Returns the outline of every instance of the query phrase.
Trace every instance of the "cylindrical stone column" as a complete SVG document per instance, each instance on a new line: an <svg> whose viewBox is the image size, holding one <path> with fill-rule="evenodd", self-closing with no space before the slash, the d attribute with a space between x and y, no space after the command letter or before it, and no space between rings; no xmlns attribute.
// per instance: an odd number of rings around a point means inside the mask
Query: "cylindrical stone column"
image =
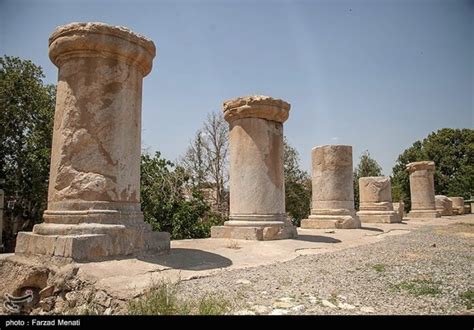
<svg viewBox="0 0 474 330"><path fill-rule="evenodd" d="M229 220L223 226L213 227L211 233L212 237L237 238L263 240L290 238L296 235L295 228L288 223L285 211L285 194L283 160L283 124L289 116L290 104L282 100L264 96L249 96L226 101L223 106L224 118L229 124L230 176L230 211Z"/></svg>
<svg viewBox="0 0 474 330"><path fill-rule="evenodd" d="M452 203L453 216L454 215L460 215L464 214L464 201L463 197L448 197L451 199Z"/></svg>
<svg viewBox="0 0 474 330"><path fill-rule="evenodd" d="M353 178L352 151L352 146L342 145L328 145L312 148L312 204L311 213L308 219L301 220L301 228L340 228L349 229L360 228L361 224L359 218L355 215L354 201Z"/></svg>
<svg viewBox="0 0 474 330"><path fill-rule="evenodd" d="M452 204L452 200L446 196L442 195L436 195L435 198L435 203L436 209L440 214L442 216L451 216L453 213Z"/></svg>
<svg viewBox="0 0 474 330"><path fill-rule="evenodd" d="M360 211L357 213L362 223L367 222L393 223L402 221L400 217L393 209L391 191L391 183L389 177L380 176L378 177L365 177L359 178Z"/></svg>
<svg viewBox="0 0 474 330"><path fill-rule="evenodd" d="M72 23L55 29L49 40L49 58L59 69L48 197L48 207L44 214L45 223L35 226L31 235L23 237L17 245L17 252L45 254L85 259L114 255L128 254L145 249L150 242L145 242L145 235L150 231L143 221L143 215L140 209L141 108L142 80L151 70L156 50L152 41L123 27L110 26L102 23ZM55 244L49 249L39 249L34 241L45 240L52 235L62 235L62 239L70 238L61 249ZM170 245L166 235L162 234L163 243L159 243L156 247L165 249ZM82 238L74 241L72 234Z"/></svg>
<svg viewBox="0 0 474 330"><path fill-rule="evenodd" d="M406 167L409 174L411 202L411 210L408 214L408 218L427 218L440 217L440 213L436 211L435 201L434 178L435 165L433 161L421 161L407 164Z"/></svg>

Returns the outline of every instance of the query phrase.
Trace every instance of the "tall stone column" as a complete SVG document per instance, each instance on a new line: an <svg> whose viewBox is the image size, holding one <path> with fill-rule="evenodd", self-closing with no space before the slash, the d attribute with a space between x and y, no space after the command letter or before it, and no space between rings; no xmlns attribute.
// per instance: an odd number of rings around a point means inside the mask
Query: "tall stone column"
<svg viewBox="0 0 474 330"><path fill-rule="evenodd" d="M230 213L229 220L222 226L212 227L211 236L217 238L227 238L261 240L267 240L291 238L296 236L296 229L288 222L285 210L285 194L283 160L283 124L289 116L290 104L282 100L264 96L249 96L226 101L223 106L225 120L229 123L230 173Z"/></svg>
<svg viewBox="0 0 474 330"><path fill-rule="evenodd" d="M44 223L35 226L32 233L18 233L16 253L39 254L85 260L143 252L147 250L169 250L169 233L152 233L149 226L144 223L140 205L141 110L142 85L143 77L150 73L156 50L152 41L123 27L110 26L102 23L73 23L56 28L49 40L49 58L59 69L47 209L44 213Z"/></svg>
<svg viewBox="0 0 474 330"><path fill-rule="evenodd" d="M363 177L359 179L360 211L356 213L362 223L367 222L392 223L401 222L401 218L398 213L393 210L391 191L391 183L389 177L380 176L378 177Z"/></svg>
<svg viewBox="0 0 474 330"><path fill-rule="evenodd" d="M465 210L464 209L464 201L463 197L450 197L450 198L452 202L452 207L453 215L463 215Z"/></svg>
<svg viewBox="0 0 474 330"><path fill-rule="evenodd" d="M442 216L450 216L453 214L452 203L453 205L451 198L450 200L447 196L441 195L436 195L435 198L435 203L436 209L440 214Z"/></svg>
<svg viewBox="0 0 474 330"><path fill-rule="evenodd" d="M308 219L301 220L301 228L330 228L353 229L362 227L360 221L356 214L354 206L353 174L352 155L352 147L345 145L328 145L312 148L312 204L311 213Z"/></svg>
<svg viewBox="0 0 474 330"><path fill-rule="evenodd" d="M407 164L406 167L409 174L411 202L411 210L408 214L408 218L431 218L440 217L440 213L436 211L435 201L434 178L435 165L433 161L421 161Z"/></svg>

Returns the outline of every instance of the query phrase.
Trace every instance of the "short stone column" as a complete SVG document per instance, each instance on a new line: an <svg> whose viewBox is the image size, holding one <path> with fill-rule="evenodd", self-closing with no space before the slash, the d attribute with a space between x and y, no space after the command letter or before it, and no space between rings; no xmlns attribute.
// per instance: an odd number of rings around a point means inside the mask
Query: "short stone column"
<svg viewBox="0 0 474 330"><path fill-rule="evenodd" d="M451 216L453 213L452 204L452 200L447 197L448 196L440 195L436 195L435 197L435 201L436 209L440 214L442 216Z"/></svg>
<svg viewBox="0 0 474 330"><path fill-rule="evenodd" d="M143 77L150 73L156 49L152 41L123 27L110 26L102 23L72 23L56 28L49 40L49 58L59 69L47 209L44 213L44 223L35 226L32 233L23 232L18 235L16 253L38 254L71 258L77 260L92 260L110 256L127 255L150 250L160 251L169 249L169 233L154 233L144 221L140 206L141 109L142 87Z"/></svg>
<svg viewBox="0 0 474 330"><path fill-rule="evenodd" d="M311 213L308 219L301 220L301 228L337 228L352 229L361 227L360 221L356 214L354 206L353 172L352 153L352 147L345 145L328 145L312 148L312 204Z"/></svg>
<svg viewBox="0 0 474 330"><path fill-rule="evenodd" d="M440 217L440 213L436 211L435 201L434 178L435 165L433 161L420 161L407 164L406 167L409 174L411 202L411 210L408 214L408 218L431 218Z"/></svg>
<svg viewBox="0 0 474 330"><path fill-rule="evenodd" d="M282 100L264 96L248 96L227 101L223 103L224 118L229 124L230 173L230 210L229 221L225 222L224 226L216 226L211 228L211 236L215 238L227 238L257 240L268 240L290 238L296 237L296 229L288 222L285 210L285 195L283 157L283 124L289 116L290 104Z"/></svg>
<svg viewBox="0 0 474 330"><path fill-rule="evenodd" d="M401 222L401 217L393 209L391 191L391 182L389 177L380 176L376 177L363 177L359 179L360 210L357 214L361 222L384 223L392 223Z"/></svg>
<svg viewBox="0 0 474 330"><path fill-rule="evenodd" d="M454 215L460 215L464 214L464 198L462 197L448 197L451 199L452 203L453 216Z"/></svg>
<svg viewBox="0 0 474 330"><path fill-rule="evenodd" d="M394 202L392 203L394 211L397 212L397 213L401 220L403 220L405 216L405 205L403 201L401 200L398 202Z"/></svg>

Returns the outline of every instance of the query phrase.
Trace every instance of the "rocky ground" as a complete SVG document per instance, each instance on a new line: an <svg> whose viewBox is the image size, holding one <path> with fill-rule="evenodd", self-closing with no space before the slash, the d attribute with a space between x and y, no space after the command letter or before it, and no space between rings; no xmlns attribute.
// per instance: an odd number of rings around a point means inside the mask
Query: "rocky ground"
<svg viewBox="0 0 474 330"><path fill-rule="evenodd" d="M224 272L217 275L183 282L180 291L183 296L202 295L204 291L212 295L220 295L233 302L235 314L422 314L455 314L472 312L474 292L474 224L465 223L439 227L423 227L408 234L388 237L382 242L325 254L302 256L290 261L262 267Z"/></svg>
<svg viewBox="0 0 474 330"><path fill-rule="evenodd" d="M473 312L474 286L473 276L474 264L474 222L451 224L443 226L423 226L407 234L390 236L379 242L321 254L300 256L292 260L259 267L221 271L213 275L184 281L178 285L177 296L184 301L194 297L210 296L228 302L233 314L247 314L251 315L268 314L279 315L298 314L469 314ZM71 264L44 267L47 261L14 259L0 259L0 287L16 296L24 296L28 289L35 291L35 301L25 306L21 313L39 314L128 314L128 301L115 298L105 291L96 289L93 284L82 281L76 276L78 270L77 265ZM6 297L0 297L2 307ZM2 313L11 313L4 308Z"/></svg>

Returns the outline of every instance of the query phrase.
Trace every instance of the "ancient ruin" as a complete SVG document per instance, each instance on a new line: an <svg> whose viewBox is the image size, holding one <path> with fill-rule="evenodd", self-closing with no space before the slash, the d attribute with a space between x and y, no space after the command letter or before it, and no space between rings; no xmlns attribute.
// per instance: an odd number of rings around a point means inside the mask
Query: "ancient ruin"
<svg viewBox="0 0 474 330"><path fill-rule="evenodd" d="M352 147L345 145L328 145L312 148L312 205L310 217L301 221L301 228L335 228L352 229L361 227L360 221L356 214L354 206L353 174L352 155Z"/></svg>
<svg viewBox="0 0 474 330"><path fill-rule="evenodd" d="M296 228L288 221L285 211L285 195L283 157L283 123L288 119L290 106L286 101L265 96L248 96L226 101L223 105L224 117L230 126L229 146L230 150L230 211L229 220L222 226L212 227L211 234L212 238L231 238L255 240L268 240L290 238L296 237Z"/></svg>
<svg viewBox="0 0 474 330"><path fill-rule="evenodd" d="M448 197L451 199L452 203L452 207L453 215L461 215L465 213L464 202L464 198L462 197Z"/></svg>
<svg viewBox="0 0 474 330"><path fill-rule="evenodd" d="M434 185L434 179L435 163L432 161L421 161L419 162L413 162L406 165L407 171L409 172L411 203L411 210L408 214L408 218L427 218L440 217L440 213L436 211Z"/></svg>
<svg viewBox="0 0 474 330"><path fill-rule="evenodd" d="M397 212L397 213L401 220L403 220L405 216L405 205L403 201L401 200L398 202L393 202L392 205L395 212Z"/></svg>
<svg viewBox="0 0 474 330"><path fill-rule="evenodd" d="M440 214L442 216L449 216L453 215L452 200L446 196L442 195L436 195L435 197L435 201L436 209Z"/></svg>
<svg viewBox="0 0 474 330"><path fill-rule="evenodd" d="M359 179L359 187L360 201L359 208L360 210L357 215L362 223L367 222L375 222L390 223L401 222L401 218L398 213L393 210L391 191L391 182L389 177L380 176L378 177L363 177Z"/></svg>
<svg viewBox="0 0 474 330"><path fill-rule="evenodd" d="M73 23L56 28L49 40L49 58L59 69L47 209L44 213L44 223L35 225L32 233L22 231L17 236L16 254L36 254L71 258L77 260L91 260L105 257L134 254L150 250L159 251L169 249L169 234L153 232L143 220L140 204L141 107L143 77L150 73L156 50L152 41L125 28L98 23Z"/></svg>

